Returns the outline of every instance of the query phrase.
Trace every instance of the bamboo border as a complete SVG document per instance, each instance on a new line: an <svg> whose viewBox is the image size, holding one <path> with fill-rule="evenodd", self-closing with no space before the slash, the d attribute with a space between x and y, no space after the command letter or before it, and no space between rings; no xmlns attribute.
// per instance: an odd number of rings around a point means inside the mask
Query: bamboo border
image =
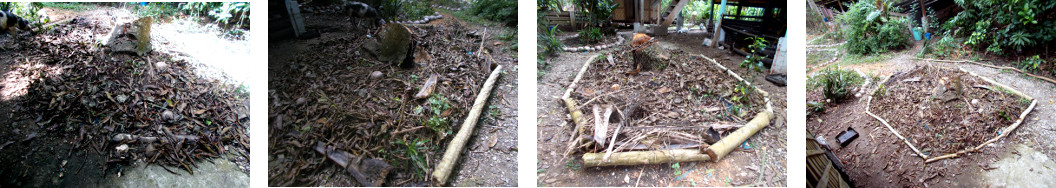
<svg viewBox="0 0 1056 188"><path fill-rule="evenodd" d="M701 153L708 157L698 159L714 161L718 161L735 148L729 146L738 146L758 131L770 124L770 120L774 119L774 112L769 93L763 90L740 76L731 70L720 64L716 61L703 55L698 55L723 70L729 75L734 77L739 81L752 87L758 93L762 95L765 103L764 111L758 112L752 120L746 123L746 126L734 132L739 132L748 136L734 140L724 139L719 141L728 144L717 144L709 147ZM574 117L576 113L581 113L578 106L575 106L575 101L570 95L579 81L597 56L593 56L584 64L579 73L570 84L565 93L559 100L570 110L569 115ZM598 155L604 155L604 153L586 153L583 157L586 161L588 157ZM582 130L573 130L573 139ZM583 123L578 118L573 117L573 122ZM597 166L608 166L598 162ZM752 127L746 130L745 127ZM613 154L619 154L619 152Z"/></svg>
<svg viewBox="0 0 1056 188"><path fill-rule="evenodd" d="M887 81L894 76L893 75L886 78L878 84L878 87L874 88L870 94L866 104L866 113L878 120L883 124L913 150L924 160L925 164L937 161L944 159L955 158L970 152L975 152L984 147L1008 135L1022 124L1028 114L1033 110L1037 103L1037 100L1016 90L1013 88L997 82L993 80L966 70L960 67L957 67L959 71L964 72L981 79L998 87L1000 87L1009 91L1015 95L1031 100L1031 103L1026 110L1023 111L1016 122L1007 127L1004 127L1001 134L977 146L961 150L954 153L944 155L936 157L930 158L922 153L907 139L899 134L899 132L891 127L886 120L870 112L871 101L877 91L882 87L887 87Z"/></svg>

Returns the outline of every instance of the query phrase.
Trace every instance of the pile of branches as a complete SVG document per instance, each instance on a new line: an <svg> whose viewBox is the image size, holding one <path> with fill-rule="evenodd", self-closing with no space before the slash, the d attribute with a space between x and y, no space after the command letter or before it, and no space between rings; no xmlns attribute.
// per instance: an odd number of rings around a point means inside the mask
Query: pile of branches
<svg viewBox="0 0 1056 188"><path fill-rule="evenodd" d="M432 25L410 26L414 42L414 68L406 69L379 61L362 47L372 40L365 31L355 31L346 37L327 39L309 45L303 54L299 55L291 62L270 68L269 97L272 101L269 105L269 155L273 157L269 163L269 186L319 186L332 184L348 186L354 182L345 170L310 148L316 143L321 142L360 157L384 160L396 168L383 186L428 186L427 175L439 159L445 145L468 112L476 95L495 61L488 54L479 55L482 32L470 30L459 22L450 21ZM421 87L436 75L435 90L424 98L415 97Z"/></svg>
<svg viewBox="0 0 1056 188"><path fill-rule="evenodd" d="M48 136L65 138L79 149L84 149L104 157L107 163L106 168L111 168L115 165L142 162L158 164L172 172L168 167L179 167L191 173L198 160L219 157L233 151L243 159L248 155L248 94L244 90L217 80L206 79L195 75L192 66L187 62L156 53L141 57L128 54L115 54L107 52L95 44L108 28L91 22L73 22L67 25L57 25L51 31L17 41L19 71L33 80L20 100L20 119L35 121Z"/></svg>
<svg viewBox="0 0 1056 188"><path fill-rule="evenodd" d="M765 98L750 86L741 82L703 58L683 52L666 52L655 46L645 49L640 56L641 72L634 74L635 65L630 46L623 46L608 55L601 56L590 66L580 82L582 86L576 88L571 96L583 112L585 118L591 117L584 129L594 140L576 148L589 152L605 152L607 146L592 144L611 142L611 137L598 140L599 135L617 135L613 152L697 148L704 148L726 134L742 126L758 113L765 110ZM598 130L598 125L602 125L604 130ZM611 111L605 106L611 106Z"/></svg>

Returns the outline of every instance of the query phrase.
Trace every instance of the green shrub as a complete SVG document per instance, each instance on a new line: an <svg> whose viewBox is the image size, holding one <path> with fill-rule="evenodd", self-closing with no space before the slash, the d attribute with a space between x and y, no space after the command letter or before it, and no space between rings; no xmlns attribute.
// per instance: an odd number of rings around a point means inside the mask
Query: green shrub
<svg viewBox="0 0 1056 188"><path fill-rule="evenodd" d="M556 26L554 27L548 27L542 28L544 32L540 32L538 36L539 40L538 44L540 49L540 56L545 57L551 56L563 50L564 44L555 36L559 31Z"/></svg>
<svg viewBox="0 0 1056 188"><path fill-rule="evenodd" d="M1033 49L1040 52L1045 48L1032 48L1052 42L1056 36L1056 19L1050 19L1056 16L1056 1L1046 0L975 0L971 1L961 0L955 0L956 4L965 10L946 22L942 27L949 34L959 37L968 37L964 44L979 50L985 50L989 52L1001 53L1007 48L1016 52L1003 54L1018 54L1025 50Z"/></svg>
<svg viewBox="0 0 1056 188"><path fill-rule="evenodd" d="M469 13L486 19L502 23L508 27L514 27L517 23L517 2L514 0L477 0L471 4L471 8L467 9Z"/></svg>
<svg viewBox="0 0 1056 188"><path fill-rule="evenodd" d="M611 0L575 0L575 3L580 10L580 12L586 13L588 20L589 25L599 27L607 25L611 18L615 9L619 5Z"/></svg>
<svg viewBox="0 0 1056 188"><path fill-rule="evenodd" d="M602 33L600 28L594 27L588 27L579 31L579 37L583 42L590 43L596 43L601 41L604 39L604 35Z"/></svg>
<svg viewBox="0 0 1056 188"><path fill-rule="evenodd" d="M1040 69L1041 65L1046 63L1045 60L1041 59L1038 54L1027 59L1020 61L1018 64L1020 68L1026 71L1033 72L1031 73L1036 72Z"/></svg>
<svg viewBox="0 0 1056 188"><path fill-rule="evenodd" d="M883 4L879 7L869 1L863 1L853 4L849 9L842 17L849 26L844 28L844 38L849 39L846 44L848 51L855 54L863 54L882 53L891 50L900 49L909 44L909 36L908 19L897 17L889 17L886 10L889 4Z"/></svg>
<svg viewBox="0 0 1056 188"><path fill-rule="evenodd" d="M812 90L818 87L823 87L823 93L825 98L830 99L836 102L846 99L853 95L853 89L861 85L864 81L855 71L839 69L837 66L835 69L831 68L827 68L818 75L811 78L811 82L807 86Z"/></svg>

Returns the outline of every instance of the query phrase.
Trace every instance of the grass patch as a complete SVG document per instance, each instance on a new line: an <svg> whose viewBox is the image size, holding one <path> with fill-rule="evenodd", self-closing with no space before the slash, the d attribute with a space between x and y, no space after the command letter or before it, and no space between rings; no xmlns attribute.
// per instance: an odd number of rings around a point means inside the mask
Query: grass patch
<svg viewBox="0 0 1056 188"><path fill-rule="evenodd" d="M57 9L74 10L81 11L90 9L94 8L93 6L89 6L83 3L70 3L50 2L43 2L41 3L42 7L53 8Z"/></svg>
<svg viewBox="0 0 1056 188"><path fill-rule="evenodd" d="M875 63L892 58L896 52L889 52L885 53L877 53L868 55L848 54L838 63L844 65L849 65L864 64Z"/></svg>
<svg viewBox="0 0 1056 188"><path fill-rule="evenodd" d="M449 14L458 18L461 20L468 22L474 25L491 26L501 25L498 23L494 22L475 16L466 13L465 10L461 11L454 11L443 9L438 9L437 12L439 12Z"/></svg>
<svg viewBox="0 0 1056 188"><path fill-rule="evenodd" d="M811 52L807 54L807 59L806 61L808 65L815 65L827 62L831 60L834 56L834 54L830 51L819 51L815 52Z"/></svg>

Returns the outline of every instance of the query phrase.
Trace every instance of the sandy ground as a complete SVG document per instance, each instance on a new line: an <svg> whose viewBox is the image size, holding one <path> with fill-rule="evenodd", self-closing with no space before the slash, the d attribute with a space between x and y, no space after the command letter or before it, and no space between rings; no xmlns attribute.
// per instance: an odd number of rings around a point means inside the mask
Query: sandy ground
<svg viewBox="0 0 1056 188"><path fill-rule="evenodd" d="M671 164L649 165L623 167L583 168L577 155L563 156L570 133L574 127L567 116L567 109L557 100L588 58L609 51L572 53L563 52L549 59L549 69L538 68L545 72L538 80L538 131L537 136L539 154L537 164L538 186L737 186L741 185L786 187L786 139L785 108L786 88L776 86L764 80L761 74L752 80L753 84L770 93L774 104L776 117L769 126L746 141L759 147L737 149L719 162L702 162L680 163L677 169ZM700 38L704 37L704 33L692 33L688 34L675 34L657 38L661 47L668 50L683 50L691 54L702 54L715 59L725 66L744 76L747 72L736 65L745 58L725 50L709 49L700 46ZM626 38L630 38L629 33L621 32ZM562 36L573 35L564 32Z"/></svg>

